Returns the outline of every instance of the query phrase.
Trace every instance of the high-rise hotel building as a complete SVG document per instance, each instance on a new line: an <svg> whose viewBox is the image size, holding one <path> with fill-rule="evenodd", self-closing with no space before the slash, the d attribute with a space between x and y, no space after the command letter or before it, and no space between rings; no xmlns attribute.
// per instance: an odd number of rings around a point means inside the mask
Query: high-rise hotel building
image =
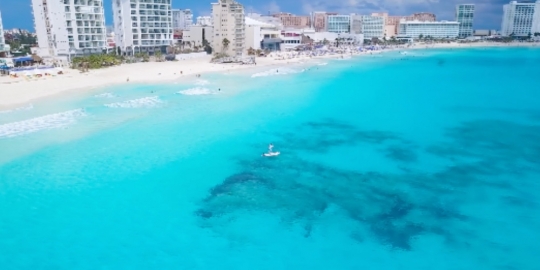
<svg viewBox="0 0 540 270"><path fill-rule="evenodd" d="M38 41L39 53L42 56L62 56L76 54L80 54L99 53L106 49L106 36L103 0L32 0L32 4L34 19L34 23Z"/></svg>
<svg viewBox="0 0 540 270"><path fill-rule="evenodd" d="M519 36L524 37L530 34L532 35L537 32L540 32L540 1L533 2L529 1L517 2L519 1L511 1L510 3L503 6L503 17L501 29L501 35L506 36Z"/></svg>
<svg viewBox="0 0 540 270"><path fill-rule="evenodd" d="M245 48L245 27L244 6L233 0L219 0L219 3L212 3L212 15L214 31L213 43L212 45L214 52L218 53L222 52L232 56L242 56ZM223 42L226 38L229 42L225 47Z"/></svg>
<svg viewBox="0 0 540 270"><path fill-rule="evenodd" d="M126 53L134 53L144 51L150 51L159 50L163 47L168 46L173 44L173 28L172 17L171 0L113 0L113 11L115 42L116 46Z"/></svg>
<svg viewBox="0 0 540 270"><path fill-rule="evenodd" d="M468 37L473 36L473 22L475 9L475 5L473 4L461 4L456 6L456 13L455 17L456 21L460 23L459 28L459 37Z"/></svg>

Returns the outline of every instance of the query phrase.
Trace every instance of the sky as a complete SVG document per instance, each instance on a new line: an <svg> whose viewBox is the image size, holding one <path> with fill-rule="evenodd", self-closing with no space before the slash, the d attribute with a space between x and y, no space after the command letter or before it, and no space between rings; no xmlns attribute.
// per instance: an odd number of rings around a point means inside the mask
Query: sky
<svg viewBox="0 0 540 270"><path fill-rule="evenodd" d="M476 9L474 25L474 29L488 29L499 30L502 18L502 6L511 0L473 0L469 1L457 0L237 0L245 6L247 12L255 12L265 14L276 12L288 12L296 14L308 14L313 11L320 11L337 12L345 14L353 13L364 14L383 11L388 12L392 15L409 15L416 12L430 12L437 15L438 20L454 20L455 4L471 3L476 4ZM31 0L0 0L0 10L5 29L20 28L33 31L33 19L31 11ZM198 0L172 0L174 8L191 9L196 16L209 15L212 1ZM112 0L103 0L106 12L106 25L112 25Z"/></svg>

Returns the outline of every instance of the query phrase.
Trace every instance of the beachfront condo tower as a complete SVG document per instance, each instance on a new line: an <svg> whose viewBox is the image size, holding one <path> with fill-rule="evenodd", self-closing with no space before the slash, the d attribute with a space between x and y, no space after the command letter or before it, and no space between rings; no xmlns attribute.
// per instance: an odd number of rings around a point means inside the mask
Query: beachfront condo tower
<svg viewBox="0 0 540 270"><path fill-rule="evenodd" d="M214 32L213 44L212 45L214 53L224 53L231 56L242 56L245 49L245 26L244 7L239 3L233 0L219 0L219 3L212 3L212 13Z"/></svg>
<svg viewBox="0 0 540 270"><path fill-rule="evenodd" d="M140 52L147 52L164 51L166 47L172 45L174 40L173 31L171 0L112 0L115 38L115 45L121 50L123 54L134 54Z"/></svg>
<svg viewBox="0 0 540 270"><path fill-rule="evenodd" d="M4 52L6 46L5 45L5 40L4 36L2 20L1 13L0 11L0 53Z"/></svg>
<svg viewBox="0 0 540 270"><path fill-rule="evenodd" d="M333 33L350 33L351 24L351 20L350 15L341 15L335 14L337 15L328 15L327 18L327 31Z"/></svg>
<svg viewBox="0 0 540 270"><path fill-rule="evenodd" d="M351 34L363 34L365 39L374 39L372 38L383 39L385 36L385 17L381 16L369 15L363 15L351 14Z"/></svg>
<svg viewBox="0 0 540 270"><path fill-rule="evenodd" d="M173 29L176 30L188 30L191 25L192 27L193 23L193 14L190 9L173 9L172 12L172 17Z"/></svg>
<svg viewBox="0 0 540 270"><path fill-rule="evenodd" d="M41 56L61 56L100 53L107 47L106 40L105 18L103 4L103 0L32 0L32 4L34 19L34 23L39 47L38 52Z"/></svg>
<svg viewBox="0 0 540 270"><path fill-rule="evenodd" d="M458 37L459 31L459 22L455 21L434 21L436 22L428 21L407 21L402 19L399 24L399 35L408 37L413 38L427 37L440 38L454 38Z"/></svg>
<svg viewBox="0 0 540 270"><path fill-rule="evenodd" d="M503 6L503 16L501 30L501 35L506 36L526 37L535 33L535 31L540 31L540 1L533 2L529 1L525 2L511 1L510 3Z"/></svg>
<svg viewBox="0 0 540 270"><path fill-rule="evenodd" d="M473 4L461 4L456 6L456 13L455 17L456 21L460 23L459 30L459 37L468 37L473 36L473 22L475 9L475 5Z"/></svg>

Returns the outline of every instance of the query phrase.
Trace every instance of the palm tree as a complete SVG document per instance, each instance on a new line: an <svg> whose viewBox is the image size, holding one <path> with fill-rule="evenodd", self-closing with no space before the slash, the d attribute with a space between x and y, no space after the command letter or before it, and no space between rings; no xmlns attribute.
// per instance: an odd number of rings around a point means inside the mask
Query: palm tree
<svg viewBox="0 0 540 270"><path fill-rule="evenodd" d="M420 40L422 40L424 37L423 33L422 35L421 33L418 38Z"/></svg>
<svg viewBox="0 0 540 270"><path fill-rule="evenodd" d="M226 38L225 37L222 41L223 49L223 51L226 51L227 50L230 43L230 41Z"/></svg>
<svg viewBox="0 0 540 270"><path fill-rule="evenodd" d="M254 49L251 47L247 50L249 56L250 55L255 55L256 52L255 49Z"/></svg>
<svg viewBox="0 0 540 270"><path fill-rule="evenodd" d="M161 50L157 50L155 53L155 57L157 62L161 62L162 60L162 54Z"/></svg>

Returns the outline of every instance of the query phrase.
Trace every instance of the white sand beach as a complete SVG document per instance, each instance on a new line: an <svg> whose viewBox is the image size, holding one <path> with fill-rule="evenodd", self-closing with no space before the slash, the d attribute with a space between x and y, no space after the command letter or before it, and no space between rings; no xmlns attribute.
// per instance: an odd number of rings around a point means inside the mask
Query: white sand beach
<svg viewBox="0 0 540 270"><path fill-rule="evenodd" d="M253 65L228 64L210 64L210 56L203 57L169 62L153 62L130 64L125 64L118 66L81 73L77 70L71 69L64 70L65 74L52 77L45 77L29 79L4 76L0 77L0 109L8 109L27 104L36 100L60 94L67 91L83 91L117 84L166 82L188 78L192 78L197 74L203 74L207 72L226 71L253 68ZM539 47L540 44L532 43L468 43L464 44L452 43L436 43L434 44L416 44L411 47L394 47L393 50L401 50L435 48L460 48L483 47L511 47L516 46ZM320 58L332 58L343 57L339 54L333 54L314 57L306 54L290 53L280 53L281 56L256 57L257 67L264 66L281 65Z"/></svg>

